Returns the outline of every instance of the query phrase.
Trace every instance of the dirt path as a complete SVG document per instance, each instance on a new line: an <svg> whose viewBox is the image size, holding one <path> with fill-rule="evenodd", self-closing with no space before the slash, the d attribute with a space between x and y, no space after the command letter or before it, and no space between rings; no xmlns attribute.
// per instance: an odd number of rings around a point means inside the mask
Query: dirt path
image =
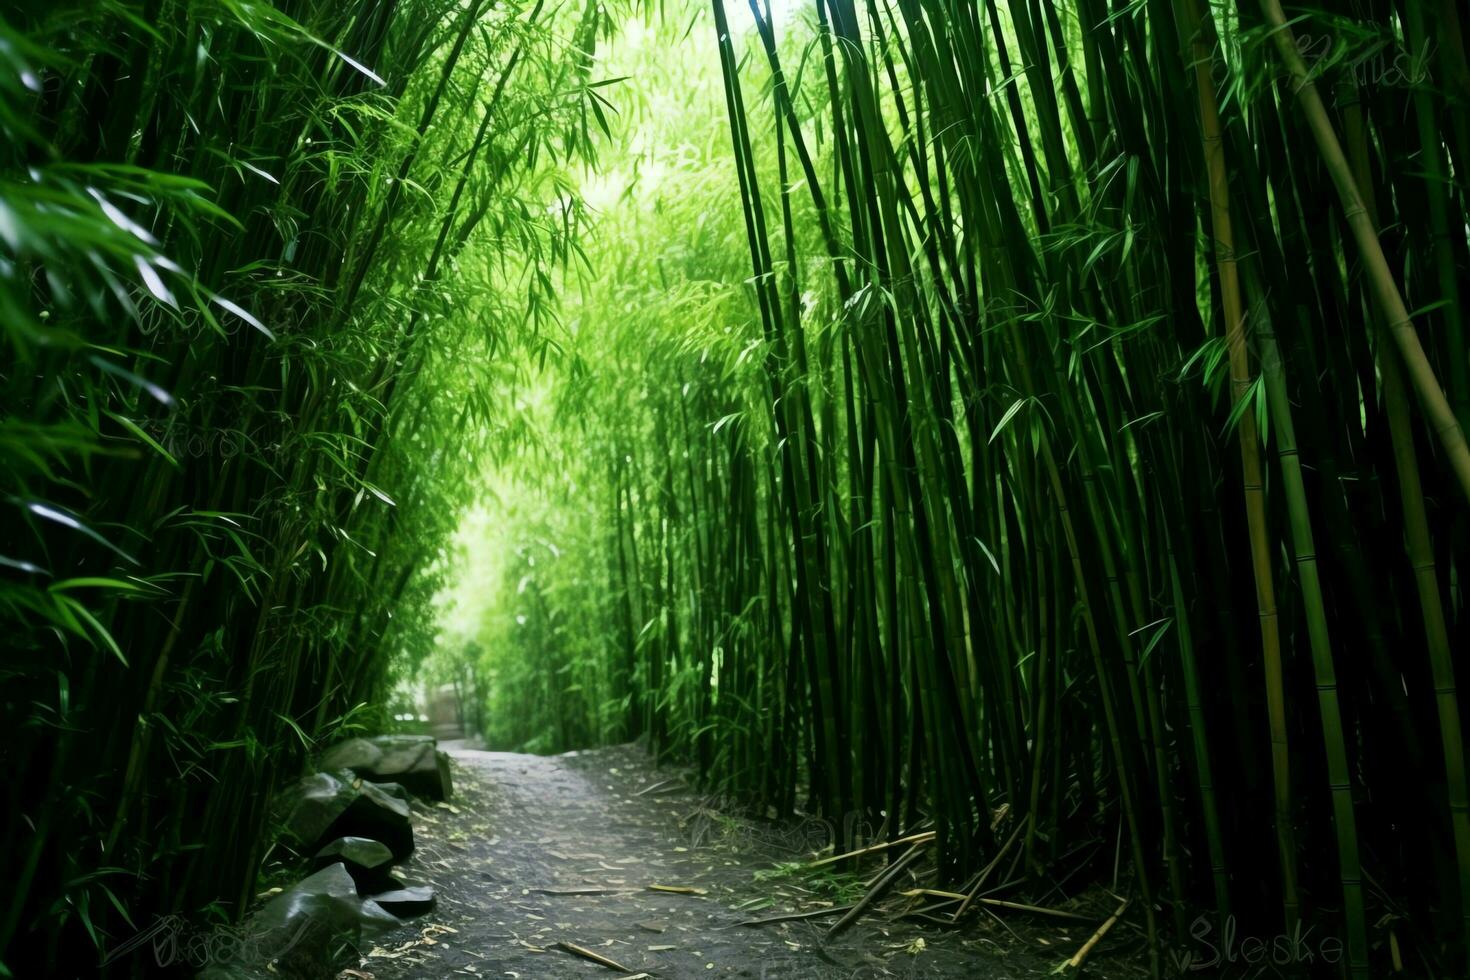
<svg viewBox="0 0 1470 980"><path fill-rule="evenodd" d="M805 884L778 877L757 880L757 872L810 853L811 827L783 837L715 814L632 746L550 757L452 749L456 796L453 803L417 811L418 848L404 875L438 888L439 907L399 933L382 938L353 976L385 980L437 980L458 975L528 980L625 976L558 947L564 942L588 949L629 969L665 979L723 977L806 980L894 977L1013 978L1043 976L1058 964L1062 945L1048 958L1018 948L1000 927L984 921L960 933L890 921L879 915L860 923L824 949L819 945L831 918L750 928L736 925L743 920L820 907L822 899ZM652 891L651 884L694 889L692 894ZM1078 942L1086 935L1076 930L1067 939Z"/></svg>

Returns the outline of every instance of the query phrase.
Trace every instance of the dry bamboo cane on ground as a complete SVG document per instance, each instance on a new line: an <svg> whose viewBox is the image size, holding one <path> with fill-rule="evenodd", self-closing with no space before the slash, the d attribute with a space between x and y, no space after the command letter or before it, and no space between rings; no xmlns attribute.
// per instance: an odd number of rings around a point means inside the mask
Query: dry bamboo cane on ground
<svg viewBox="0 0 1470 980"><path fill-rule="evenodd" d="M805 912L784 914L758 919L746 920L734 924L737 926L752 927L818 918L850 911L855 906L845 905Z"/></svg>
<svg viewBox="0 0 1470 980"><path fill-rule="evenodd" d="M1066 966L1071 969L1080 969L1086 958L1117 922L1127 908L1131 900L1126 898L1114 912L1078 950L1067 962Z"/></svg>
<svg viewBox="0 0 1470 980"><path fill-rule="evenodd" d="M925 841L915 844L891 866L858 903L833 925L824 938L824 941L830 941L851 925L878 899L890 889L907 867L921 855Z"/></svg>
<svg viewBox="0 0 1470 980"><path fill-rule="evenodd" d="M1022 830L1030 824L1029 816L1027 820L1018 826L1006 843L997 853L990 863L979 873L974 887L964 896L959 908L953 913L953 921L958 923L964 915L968 908L975 900L988 879L1000 862L1020 837Z"/></svg>
<svg viewBox="0 0 1470 980"><path fill-rule="evenodd" d="M593 951L566 941L561 941L556 944L560 949L571 954L625 974L634 972L611 959Z"/></svg>
<svg viewBox="0 0 1470 980"><path fill-rule="evenodd" d="M811 869L846 860L884 851L890 848L906 844L916 845L933 841L937 833L932 831L917 834L853 851L833 855L808 863L805 868Z"/></svg>

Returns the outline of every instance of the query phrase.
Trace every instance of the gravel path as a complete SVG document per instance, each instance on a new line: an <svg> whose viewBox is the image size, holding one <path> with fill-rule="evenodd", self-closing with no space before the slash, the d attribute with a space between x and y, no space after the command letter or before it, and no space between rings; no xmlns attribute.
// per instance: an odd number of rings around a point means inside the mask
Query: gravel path
<svg viewBox="0 0 1470 980"><path fill-rule="evenodd" d="M751 928L737 925L742 920L821 908L826 899L801 880L757 873L810 854L813 823L777 834L767 826L725 818L632 745L550 757L449 748L454 765L454 802L416 809L417 849L403 876L437 887L438 908L378 943L347 978L430 980L462 976L551 980L648 974L664 980L718 977L807 980L895 977L944 977L995 980L1046 975L1086 933L1075 929L1047 956L1035 956L985 917L957 932L894 921L877 912L824 948L820 942L832 917ZM565 942L626 967L626 972L589 961L565 949ZM651 890L649 886L688 889L687 893Z"/></svg>

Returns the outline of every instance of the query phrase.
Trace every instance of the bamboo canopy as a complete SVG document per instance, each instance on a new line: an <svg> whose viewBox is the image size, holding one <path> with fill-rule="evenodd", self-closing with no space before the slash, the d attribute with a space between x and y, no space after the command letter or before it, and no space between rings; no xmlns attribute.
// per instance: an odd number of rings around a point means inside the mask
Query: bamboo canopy
<svg viewBox="0 0 1470 980"><path fill-rule="evenodd" d="M84 975L153 915L238 920L280 865L272 798L334 740L413 722L416 692L450 685L491 747L545 753L635 740L760 819L818 815L833 832L819 869L887 861L877 891L950 903L948 927L1106 889L1106 918L1071 969L1126 950L1157 977L1199 936L1315 934L1339 944L1346 976L1470 976L1470 799L1456 655L1470 648L1470 363L1464 295L1470 272L1470 23L1454 0L1357 0L1323 9L1273 0L689 0L116 0L0 10L0 575L8 806L0 816L11 899L0 913L0 969L14 976ZM875 895L853 902L833 932L874 913ZM893 886L921 866L935 887Z"/></svg>

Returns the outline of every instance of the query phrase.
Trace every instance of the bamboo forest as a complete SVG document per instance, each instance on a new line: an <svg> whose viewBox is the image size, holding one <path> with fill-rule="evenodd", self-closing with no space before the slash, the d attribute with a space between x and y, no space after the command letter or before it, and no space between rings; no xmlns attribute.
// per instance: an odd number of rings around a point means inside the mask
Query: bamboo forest
<svg viewBox="0 0 1470 980"><path fill-rule="evenodd" d="M1470 802L1463 717L1470 629L1470 12L1457 0L389 0L0 0L0 699L6 803L0 814L0 977L357 980L636 978L1470 978Z"/></svg>

